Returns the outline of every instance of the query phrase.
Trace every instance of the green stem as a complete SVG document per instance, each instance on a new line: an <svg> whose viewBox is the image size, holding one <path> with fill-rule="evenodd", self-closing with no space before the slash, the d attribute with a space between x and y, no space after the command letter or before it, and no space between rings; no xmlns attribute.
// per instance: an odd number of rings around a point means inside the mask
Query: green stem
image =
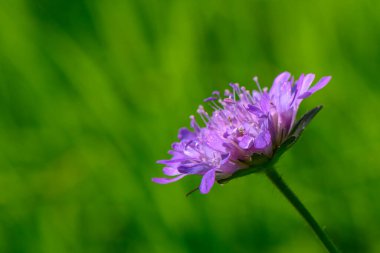
<svg viewBox="0 0 380 253"><path fill-rule="evenodd" d="M295 194L287 185L276 171L274 168L269 168L265 170L266 176L270 179L273 184L279 189L295 208L310 226L329 252L332 253L340 253L336 247L327 235L322 229L317 222L306 208L301 202Z"/></svg>

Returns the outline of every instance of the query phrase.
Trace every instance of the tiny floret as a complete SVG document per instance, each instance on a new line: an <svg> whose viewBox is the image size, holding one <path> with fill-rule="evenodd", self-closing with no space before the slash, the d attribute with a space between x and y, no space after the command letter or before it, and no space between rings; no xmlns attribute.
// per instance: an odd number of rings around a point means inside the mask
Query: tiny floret
<svg viewBox="0 0 380 253"><path fill-rule="evenodd" d="M198 124L195 116L190 116L190 125L192 129L180 128L178 135L179 141L172 144L172 149L168 152L172 157L167 160L161 160L157 162L164 165L163 173L170 178L153 178L154 182L161 184L171 183L189 175L200 175L202 179L198 188L201 193L205 194L209 192L215 182L224 183L235 177L259 171L268 163L274 162L280 154L297 140L303 129L322 107L317 107L305 115L300 121L296 122L297 111L302 100L308 97L325 86L331 80L330 76L321 78L315 85L311 87L315 74L301 75L296 82L289 72L284 72L276 77L271 88L261 88L257 77L253 78L259 90L250 91L236 83L230 83L231 90L225 90L223 98L217 91L203 101L208 103L213 111L209 114L203 106L199 106L197 112L202 124Z"/></svg>

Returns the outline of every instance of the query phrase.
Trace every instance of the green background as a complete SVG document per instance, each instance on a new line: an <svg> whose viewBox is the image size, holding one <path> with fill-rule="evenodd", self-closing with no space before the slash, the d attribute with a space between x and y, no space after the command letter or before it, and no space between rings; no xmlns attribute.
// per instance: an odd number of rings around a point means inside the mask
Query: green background
<svg viewBox="0 0 380 253"><path fill-rule="evenodd" d="M332 1L328 0L302 1L284 0L228 1L58 0L0 0L0 252L274 252L318 253L325 251L307 225L263 175L254 175L233 181L223 186L215 185L209 195L194 194L187 199L184 194L199 184L200 178L195 176L164 186L152 183L150 178L162 175L161 168L155 161L168 158L167 151L176 138L178 128L189 125L189 115L194 114L198 104L214 90L224 90L230 82L238 82L253 89L252 76L258 75L262 86L270 86L275 76L286 69L295 75L312 72L319 78L325 75L333 75L331 84L303 102L300 114L322 103L325 107L305 132L301 139L278 163L279 171L344 252L380 252L380 161L380 99L379 77L380 65L380 1Z"/></svg>

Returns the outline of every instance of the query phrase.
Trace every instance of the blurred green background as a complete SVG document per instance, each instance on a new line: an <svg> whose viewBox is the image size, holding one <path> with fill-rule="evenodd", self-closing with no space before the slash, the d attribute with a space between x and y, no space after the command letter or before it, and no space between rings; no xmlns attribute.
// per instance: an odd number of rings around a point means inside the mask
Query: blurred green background
<svg viewBox="0 0 380 253"><path fill-rule="evenodd" d="M379 76L380 66L380 1L299 1L287 0L226 1L60 0L0 0L0 252L223 252L283 252L316 253L325 251L310 229L274 187L261 175L254 175L233 181L223 186L216 185L208 195L194 194L187 199L184 194L200 183L200 177L190 177L173 184L162 186L151 183L151 177L161 176L161 167L154 161L170 157L165 153L176 138L178 128L189 125L188 116L195 113L198 104L214 90L224 90L231 81L255 89L251 77L258 75L263 86L270 85L277 74L286 69L298 77L302 73L315 72L317 76L332 75L333 79L327 87L304 102L301 113L321 103L325 106L297 144L286 154L278 165L280 172L344 252L380 252L380 160Z"/></svg>

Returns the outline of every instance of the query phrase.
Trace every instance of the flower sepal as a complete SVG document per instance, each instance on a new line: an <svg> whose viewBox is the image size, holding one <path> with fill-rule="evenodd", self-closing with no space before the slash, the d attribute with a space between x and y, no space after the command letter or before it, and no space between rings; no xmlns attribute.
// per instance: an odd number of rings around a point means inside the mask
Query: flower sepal
<svg viewBox="0 0 380 253"><path fill-rule="evenodd" d="M309 124L311 121L316 115L323 107L322 105L321 105L314 108L303 115L300 120L297 121L297 122L292 129L287 139L278 147L274 153L272 160L274 160L274 163L278 161L281 156L298 141L302 134L304 130Z"/></svg>
<svg viewBox="0 0 380 253"><path fill-rule="evenodd" d="M254 153L251 158L252 162L248 168L238 170L230 176L226 178L222 178L215 180L220 184L225 184L232 180L233 179L238 178L252 174L261 172L273 165L273 159L272 159L264 154Z"/></svg>

